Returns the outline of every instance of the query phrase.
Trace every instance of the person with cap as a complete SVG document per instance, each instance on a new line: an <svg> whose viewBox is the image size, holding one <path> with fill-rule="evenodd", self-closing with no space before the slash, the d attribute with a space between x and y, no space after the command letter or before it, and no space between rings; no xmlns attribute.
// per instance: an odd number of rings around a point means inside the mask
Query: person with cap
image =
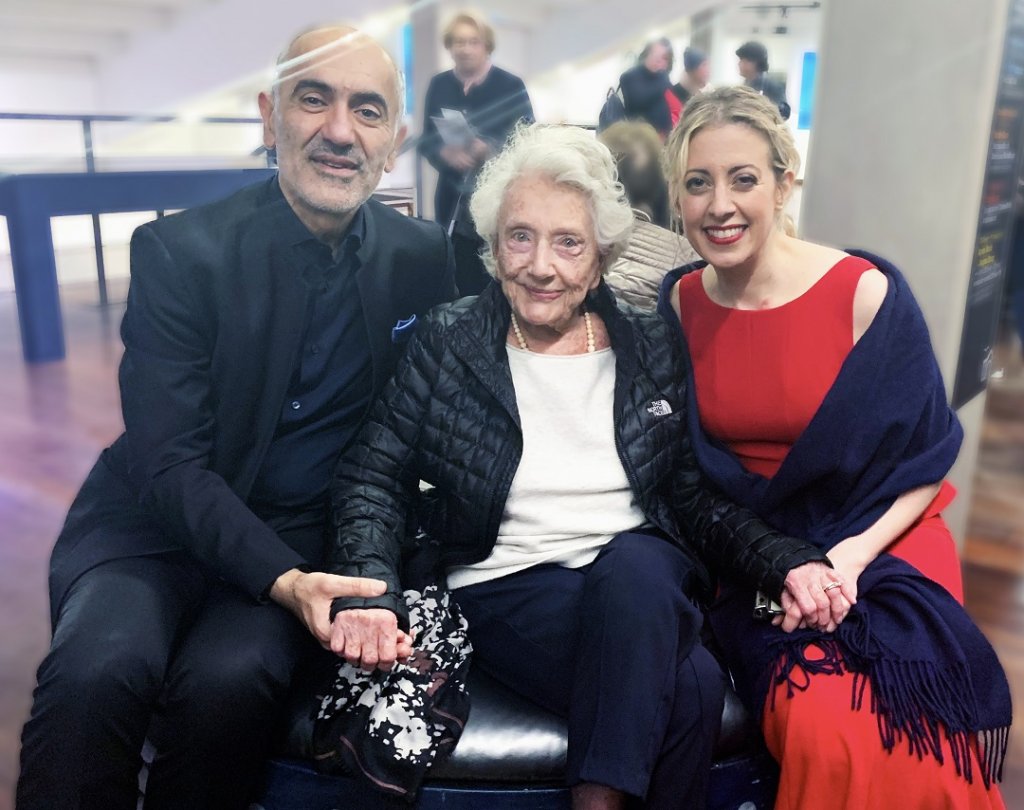
<svg viewBox="0 0 1024 810"><path fill-rule="evenodd" d="M683 51L683 61L684 71L680 81L671 86L665 93L665 98L669 108L672 127L676 125L689 99L698 93L703 91L708 85L710 76L710 67L707 54L698 48L690 46Z"/></svg>
<svg viewBox="0 0 1024 810"><path fill-rule="evenodd" d="M783 120L789 120L791 109L786 97L785 89L783 85L770 79L766 75L769 69L769 65L767 49L762 43L755 41L748 41L739 47L735 53L738 58L738 70L746 85L775 103Z"/></svg>

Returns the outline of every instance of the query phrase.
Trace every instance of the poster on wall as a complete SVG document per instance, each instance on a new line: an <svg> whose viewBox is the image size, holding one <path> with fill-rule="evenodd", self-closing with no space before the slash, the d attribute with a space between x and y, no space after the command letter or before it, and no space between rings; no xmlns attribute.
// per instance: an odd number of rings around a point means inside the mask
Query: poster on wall
<svg viewBox="0 0 1024 810"><path fill-rule="evenodd" d="M985 389L990 372L1000 313L1003 282L1014 230L1014 198L1020 169L1024 120L1024 0L1013 0L1011 4L985 171L983 190L960 345L960 351L953 392L953 407L959 408Z"/></svg>

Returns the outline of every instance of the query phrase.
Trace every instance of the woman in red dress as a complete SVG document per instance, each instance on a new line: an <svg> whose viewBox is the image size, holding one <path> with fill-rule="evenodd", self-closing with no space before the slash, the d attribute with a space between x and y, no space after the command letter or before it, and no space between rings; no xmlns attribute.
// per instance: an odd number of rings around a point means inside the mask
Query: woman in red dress
<svg viewBox="0 0 1024 810"><path fill-rule="evenodd" d="M962 609L962 584L955 546L940 513L955 495L944 477L955 457L962 434L945 393L920 311L898 271L876 256L853 254L794 238L783 213L800 161L790 134L772 103L746 88L725 88L693 100L666 145L672 198L691 244L705 261L670 273L662 290L662 313L679 321L692 364L696 408L691 427L704 473L733 499L751 508L776 529L806 538L826 551L832 564L793 568L780 595L781 610L769 623L752 617L754 591L739 572L722 571L721 595L710 616L743 696L761 716L765 741L782 768L776 808L1003 808L997 787L1011 713L1005 677L990 647Z"/></svg>

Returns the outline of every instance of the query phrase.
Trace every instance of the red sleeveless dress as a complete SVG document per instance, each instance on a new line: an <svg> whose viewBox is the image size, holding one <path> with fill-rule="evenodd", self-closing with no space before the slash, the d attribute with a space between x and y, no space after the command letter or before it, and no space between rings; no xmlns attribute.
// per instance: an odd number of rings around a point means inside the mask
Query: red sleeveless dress
<svg viewBox="0 0 1024 810"><path fill-rule="evenodd" d="M693 364L696 399L703 430L729 446L747 470L771 479L818 409L853 346L853 300L861 275L873 265L859 257L844 257L801 296L778 307L762 310L739 310L717 304L705 293L700 270L684 275L678 284L681 321ZM977 810L1005 807L997 788L987 790L979 778L971 785L956 774L949 753L944 766L931 756L921 759L900 745L890 754L883 749L867 695L861 711L851 710L851 675L820 675L808 679L808 688L787 699L785 685L766 704L761 726L769 749L782 766L776 810L808 810L825 806L833 810L903 810L930 808ZM939 583L962 603L964 591L954 541L939 512L953 500L955 490L947 482L919 520L887 549Z"/></svg>

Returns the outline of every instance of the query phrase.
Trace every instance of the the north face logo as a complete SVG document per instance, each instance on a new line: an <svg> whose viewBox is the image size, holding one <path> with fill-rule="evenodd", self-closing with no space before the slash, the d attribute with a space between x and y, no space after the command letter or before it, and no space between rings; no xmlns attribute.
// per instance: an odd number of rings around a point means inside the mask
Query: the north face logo
<svg viewBox="0 0 1024 810"><path fill-rule="evenodd" d="M651 404L647 407L647 411L653 415L658 417L670 415L672 411L670 404L664 399L652 401Z"/></svg>

